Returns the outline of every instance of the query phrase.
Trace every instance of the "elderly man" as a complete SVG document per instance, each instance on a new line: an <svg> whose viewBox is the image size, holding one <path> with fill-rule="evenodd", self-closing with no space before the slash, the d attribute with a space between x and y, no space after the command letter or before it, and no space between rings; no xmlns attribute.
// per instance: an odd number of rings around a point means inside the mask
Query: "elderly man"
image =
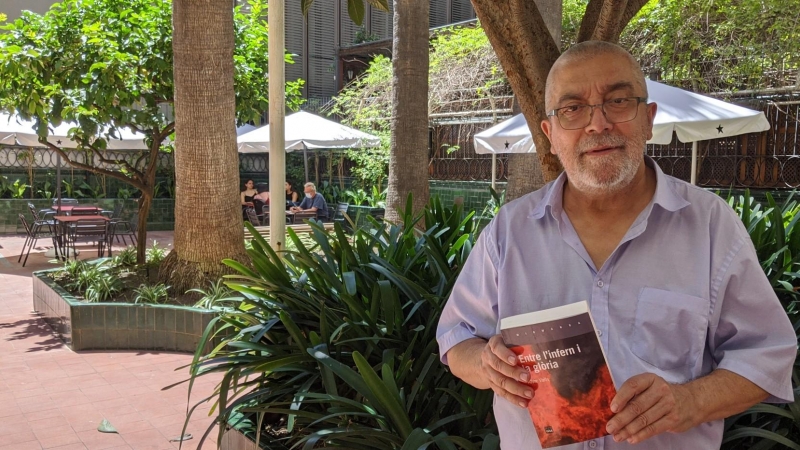
<svg viewBox="0 0 800 450"><path fill-rule="evenodd" d="M327 204L323 196L317 193L314 183L308 182L304 186L304 190L305 196L298 206L289 208L291 212L305 211L317 212L317 218L322 220L328 217Z"/></svg>
<svg viewBox="0 0 800 450"><path fill-rule="evenodd" d="M535 394L527 382L529 377L499 336L499 319L587 299L618 390L610 406L614 415L607 425L609 436L562 449L629 448L668 449L719 449L724 419L762 401L785 402L793 400L790 376L798 344L793 329L760 266L747 232L728 204L715 195L664 174L652 159L644 156L645 142L651 137L656 104L648 103L645 79L635 60L618 45L594 41L572 46L552 67L546 86L547 119L540 124L566 171L556 181L505 206L481 234L443 311L437 334L442 359L457 377L477 388L495 391L495 414L503 450L541 448L525 406Z"/></svg>

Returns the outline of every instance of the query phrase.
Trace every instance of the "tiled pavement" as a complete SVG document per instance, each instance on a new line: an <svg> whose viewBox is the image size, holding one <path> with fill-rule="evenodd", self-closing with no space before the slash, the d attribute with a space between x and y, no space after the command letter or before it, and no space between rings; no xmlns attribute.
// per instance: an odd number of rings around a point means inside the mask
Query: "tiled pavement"
<svg viewBox="0 0 800 450"><path fill-rule="evenodd" d="M16 261L24 241L22 237L0 236L0 450L53 449L67 450L78 449L178 449L178 443L169 441L180 436L187 409L187 383L165 391L161 388L188 378L187 369L174 370L191 362L189 354L141 351L103 351L73 352L51 333L47 325L32 312L31 271L54 267L42 253L45 248L35 248L24 268ZM182 449L196 449L200 438L212 420L207 414L211 404L204 404L194 412L186 432L195 437L183 443ZM193 388L192 403L212 391L217 379L200 379ZM163 246L172 242L172 232L152 232L147 236ZM96 429L104 417L118 430L118 434L99 433ZM216 429L203 447L209 449L215 448ZM92 255L92 251L88 249L83 254Z"/></svg>

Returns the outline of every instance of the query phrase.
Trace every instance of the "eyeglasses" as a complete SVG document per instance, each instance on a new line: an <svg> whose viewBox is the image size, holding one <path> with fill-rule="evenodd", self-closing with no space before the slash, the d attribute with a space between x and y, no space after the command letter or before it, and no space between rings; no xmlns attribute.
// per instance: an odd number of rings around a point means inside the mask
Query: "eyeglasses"
<svg viewBox="0 0 800 450"><path fill-rule="evenodd" d="M548 117L556 116L561 127L566 130L572 130L584 128L590 124L593 117L594 108L599 107L607 121L614 124L628 122L633 120L637 117L639 104L647 101L647 97L627 97L625 98L615 98L599 104L592 105L582 104L572 105L560 108L553 109L547 113Z"/></svg>

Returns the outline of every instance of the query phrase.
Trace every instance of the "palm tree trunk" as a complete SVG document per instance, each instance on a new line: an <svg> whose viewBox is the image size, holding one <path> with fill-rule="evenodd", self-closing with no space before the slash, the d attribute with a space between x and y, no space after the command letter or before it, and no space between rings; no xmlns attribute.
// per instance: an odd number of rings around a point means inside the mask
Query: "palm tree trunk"
<svg viewBox="0 0 800 450"><path fill-rule="evenodd" d="M429 2L422 0L394 0L393 77L393 90L391 128L391 141L386 216L388 220L397 222L398 218L397 209L404 208L409 192L413 195L414 212L420 212L429 200L428 167L429 154L428 119L429 27Z"/></svg>
<svg viewBox="0 0 800 450"><path fill-rule="evenodd" d="M243 260L246 256L244 248L243 227L239 200L239 163L236 143L233 51L234 47L233 6L230 0L173 0L173 36L175 95L175 177L176 187L174 248L160 269L159 278L168 283L179 293L217 278L227 271L220 261L226 258Z"/></svg>

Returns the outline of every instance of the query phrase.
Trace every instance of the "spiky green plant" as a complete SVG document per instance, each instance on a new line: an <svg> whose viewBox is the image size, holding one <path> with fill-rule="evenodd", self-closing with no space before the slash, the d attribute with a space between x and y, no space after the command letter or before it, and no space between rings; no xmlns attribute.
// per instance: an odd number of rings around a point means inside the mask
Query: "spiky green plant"
<svg viewBox="0 0 800 450"><path fill-rule="evenodd" d="M458 206L448 210L435 198L421 216L413 216L410 198L399 225L373 223L372 230L359 229L349 238L338 223L330 236L317 222L311 221L318 247L313 253L304 247L296 234L288 231L298 250L278 256L257 233L248 253L253 266L226 259L225 263L239 273L226 278L226 283L246 297L238 309L224 312L208 326L191 367L190 391L195 378L211 373L222 373L222 381L211 397L216 403L216 422L224 424L237 412L253 425L249 433L272 449L330 447L373 449L437 448L494 449L500 446L490 417L492 392L479 391L459 381L439 361L435 332L441 311L475 238L472 214L465 214ZM286 435L260 439L266 424L285 426ZM202 350L214 338L222 341L207 355ZM423 233L414 227L424 218L427 228Z"/></svg>

